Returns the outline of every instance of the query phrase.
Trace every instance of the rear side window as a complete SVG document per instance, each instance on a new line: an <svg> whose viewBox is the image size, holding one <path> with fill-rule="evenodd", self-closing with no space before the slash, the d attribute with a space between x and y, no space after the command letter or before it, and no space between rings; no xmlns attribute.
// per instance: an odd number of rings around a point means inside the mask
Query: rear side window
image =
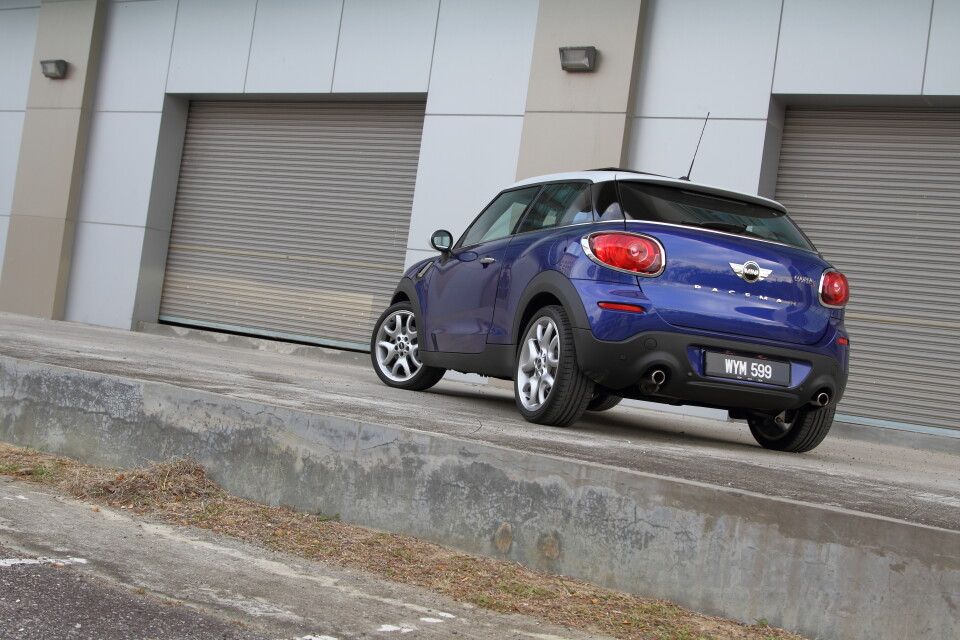
<svg viewBox="0 0 960 640"><path fill-rule="evenodd" d="M524 218L517 233L521 233L554 227L590 222L594 219L593 210L588 183L557 183L545 185L541 193Z"/></svg>
<svg viewBox="0 0 960 640"><path fill-rule="evenodd" d="M461 247L469 246L506 237L512 233L524 212L539 190L540 186L533 186L509 191L502 193L478 216L467 230L457 245Z"/></svg>
<svg viewBox="0 0 960 640"><path fill-rule="evenodd" d="M622 181L619 185L622 208L627 219L668 223L724 231L781 243L814 252L814 247L788 216L781 211L758 204L686 189Z"/></svg>

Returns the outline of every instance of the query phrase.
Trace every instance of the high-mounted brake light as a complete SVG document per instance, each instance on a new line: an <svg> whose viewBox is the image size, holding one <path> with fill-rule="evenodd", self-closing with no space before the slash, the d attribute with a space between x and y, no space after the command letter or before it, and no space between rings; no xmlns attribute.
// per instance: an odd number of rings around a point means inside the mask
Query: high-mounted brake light
<svg viewBox="0 0 960 640"><path fill-rule="evenodd" d="M623 232L601 232L583 238L582 245L586 253L594 262L618 270L646 277L655 277L664 271L665 259L663 247L657 240L649 236Z"/></svg>
<svg viewBox="0 0 960 640"><path fill-rule="evenodd" d="M841 308L846 305L849 299L849 286L846 277L838 271L832 269L828 269L822 274L819 293L821 302L824 306L831 308Z"/></svg>

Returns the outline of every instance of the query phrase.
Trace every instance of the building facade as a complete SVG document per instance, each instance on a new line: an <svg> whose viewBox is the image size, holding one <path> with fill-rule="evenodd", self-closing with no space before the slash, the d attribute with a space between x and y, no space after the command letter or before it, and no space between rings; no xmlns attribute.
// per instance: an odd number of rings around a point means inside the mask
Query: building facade
<svg viewBox="0 0 960 640"><path fill-rule="evenodd" d="M955 280L960 266L960 64L960 0L502 0L0 0L0 310L128 329L140 322L166 322L361 349L404 266L432 254L427 239L437 227L458 234L495 193L514 180L548 172L617 166L677 177L687 173L702 132L692 180L776 198L786 204L823 253L849 277L854 295L847 310L854 366L840 419L867 425L944 433L960 428L950 419L960 400L960 301ZM559 46L596 46L597 71L574 74L560 69ZM66 78L41 74L41 60L66 60Z"/></svg>

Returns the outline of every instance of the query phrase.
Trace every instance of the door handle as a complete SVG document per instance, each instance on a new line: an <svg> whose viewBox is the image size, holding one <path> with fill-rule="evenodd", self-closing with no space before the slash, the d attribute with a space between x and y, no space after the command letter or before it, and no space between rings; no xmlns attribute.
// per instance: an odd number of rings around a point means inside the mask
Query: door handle
<svg viewBox="0 0 960 640"><path fill-rule="evenodd" d="M484 265L488 265L493 263L496 262L496 259L490 256L485 256L487 257L481 258L479 262Z"/></svg>

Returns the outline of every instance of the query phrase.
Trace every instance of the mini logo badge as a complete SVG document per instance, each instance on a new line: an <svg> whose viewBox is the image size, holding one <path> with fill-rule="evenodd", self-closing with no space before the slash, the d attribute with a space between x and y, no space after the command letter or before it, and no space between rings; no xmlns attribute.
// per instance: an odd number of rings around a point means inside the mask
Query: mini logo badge
<svg viewBox="0 0 960 640"><path fill-rule="evenodd" d="M750 261L743 264L728 263L737 276L741 278L746 282L751 283L763 280L771 274L773 270L761 268L756 262Z"/></svg>

